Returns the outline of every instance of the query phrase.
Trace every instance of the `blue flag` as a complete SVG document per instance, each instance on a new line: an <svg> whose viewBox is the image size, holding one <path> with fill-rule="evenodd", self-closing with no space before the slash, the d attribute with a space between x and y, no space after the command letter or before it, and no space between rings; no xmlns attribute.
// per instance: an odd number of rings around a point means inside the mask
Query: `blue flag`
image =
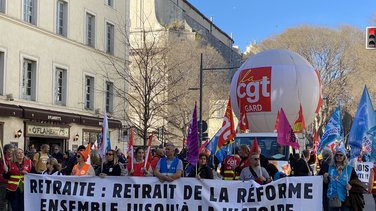
<svg viewBox="0 0 376 211"><path fill-rule="evenodd" d="M343 136L342 119L342 115L340 110L340 106L338 106L335 111L332 115L327 124L325 128L325 131L322 137L318 147L318 152L320 153L323 148L337 140L342 141L343 141Z"/></svg>
<svg viewBox="0 0 376 211"><path fill-rule="evenodd" d="M188 146L187 155L187 160L191 165L196 166L197 163L199 158L199 136L198 132L197 115L197 105L195 104L194 110L193 112L189 130L187 140L187 148Z"/></svg>
<svg viewBox="0 0 376 211"><path fill-rule="evenodd" d="M211 155L214 155L216 152L217 145L219 137L218 136L218 131L210 140L206 147L206 149L208 149L209 150Z"/></svg>
<svg viewBox="0 0 376 211"><path fill-rule="evenodd" d="M351 146L350 157L351 159L357 157L361 153L363 141L367 141L367 136L366 138L367 133L371 128L375 126L375 114L369 94L366 85L363 91L363 93L358 106L357 111L354 118L349 135L348 142L349 146Z"/></svg>

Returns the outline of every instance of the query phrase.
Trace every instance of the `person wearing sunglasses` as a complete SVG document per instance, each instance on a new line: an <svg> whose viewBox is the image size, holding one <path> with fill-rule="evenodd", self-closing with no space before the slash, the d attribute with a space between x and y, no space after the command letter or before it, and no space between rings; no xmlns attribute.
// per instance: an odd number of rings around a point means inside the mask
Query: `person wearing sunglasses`
<svg viewBox="0 0 376 211"><path fill-rule="evenodd" d="M261 184L265 184L270 183L271 179L267 171L264 167L261 166L260 161L260 155L261 153L256 140L254 140L250 151L249 162L249 167L244 168L241 172L239 180L246 181L253 180L258 183Z"/></svg>
<svg viewBox="0 0 376 211"><path fill-rule="evenodd" d="M337 147L332 164L329 166L328 173L324 173L324 182L328 184L327 196L329 200L329 210L335 210L346 211L352 209L348 205L344 203L346 199L349 195L349 191L353 188L349 183L352 179L358 178L356 173L352 166L348 164L348 160L346 156L346 151L343 144L341 145Z"/></svg>
<svg viewBox="0 0 376 211"><path fill-rule="evenodd" d="M102 167L97 168L96 173L96 175L102 177L102 178L106 176L120 176L121 174L121 169L119 165L118 158L115 151L113 150L109 150L105 155L105 159L106 159L103 165L103 169Z"/></svg>
<svg viewBox="0 0 376 211"><path fill-rule="evenodd" d="M61 170L61 164L59 164L56 158L50 158L48 159L46 164L47 168L46 170L42 172L42 174L47 175L62 175Z"/></svg>
<svg viewBox="0 0 376 211"><path fill-rule="evenodd" d="M77 164L73 167L72 174L74 176L95 176L95 172L93 168L90 164L86 163L87 160L90 152L90 144L88 144L88 145L84 151L78 151L76 156L77 160Z"/></svg>

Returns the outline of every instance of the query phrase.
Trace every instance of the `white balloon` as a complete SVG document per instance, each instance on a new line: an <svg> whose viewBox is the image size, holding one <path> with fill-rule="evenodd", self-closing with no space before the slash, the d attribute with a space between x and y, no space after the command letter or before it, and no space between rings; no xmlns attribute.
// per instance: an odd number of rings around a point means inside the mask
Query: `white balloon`
<svg viewBox="0 0 376 211"><path fill-rule="evenodd" d="M268 50L257 54L251 57L238 69L233 78L231 84L230 94L232 105L234 112L239 119L240 104L246 110L249 128L250 132L273 132L279 108L283 108L289 122L292 126L298 116L299 106L301 103L306 126L312 122L315 116L315 112L319 102L320 94L320 90L319 77L312 66L308 61L298 54L287 50L276 49L274 50Z"/></svg>

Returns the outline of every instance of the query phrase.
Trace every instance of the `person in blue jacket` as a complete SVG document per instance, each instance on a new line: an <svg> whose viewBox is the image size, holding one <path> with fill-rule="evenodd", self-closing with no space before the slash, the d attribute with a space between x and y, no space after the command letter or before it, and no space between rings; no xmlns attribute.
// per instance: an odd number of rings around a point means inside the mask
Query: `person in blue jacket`
<svg viewBox="0 0 376 211"><path fill-rule="evenodd" d="M175 146L171 143L167 143L165 149L165 155L166 157L161 158L158 162L155 169L154 174L161 182L168 181L166 182L171 182L175 180L180 178L182 176L183 168L183 164L181 160L175 156L174 152L175 148Z"/></svg>
<svg viewBox="0 0 376 211"><path fill-rule="evenodd" d="M334 211L338 210L343 211L351 210L351 208L344 203L349 194L352 187L349 183L350 180L357 178L356 173L352 166L348 164L348 160L346 156L346 151L342 143L337 149L332 163L329 167L328 172L324 174L324 182L328 183L327 196L329 200L329 209ZM340 207L330 207L331 201L336 199L334 198L339 198L341 203Z"/></svg>

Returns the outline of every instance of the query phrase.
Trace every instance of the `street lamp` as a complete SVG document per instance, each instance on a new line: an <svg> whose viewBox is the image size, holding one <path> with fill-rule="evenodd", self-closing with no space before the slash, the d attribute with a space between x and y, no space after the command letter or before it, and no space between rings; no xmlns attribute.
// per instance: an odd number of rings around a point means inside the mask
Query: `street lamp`
<svg viewBox="0 0 376 211"><path fill-rule="evenodd" d="M203 68L203 55L201 52L200 59L200 77L199 84L200 84L199 91L200 89L199 96L199 141L201 146L203 132L202 129L202 106L203 88L203 71L206 70L227 70L236 69L240 67L221 67L207 68Z"/></svg>

